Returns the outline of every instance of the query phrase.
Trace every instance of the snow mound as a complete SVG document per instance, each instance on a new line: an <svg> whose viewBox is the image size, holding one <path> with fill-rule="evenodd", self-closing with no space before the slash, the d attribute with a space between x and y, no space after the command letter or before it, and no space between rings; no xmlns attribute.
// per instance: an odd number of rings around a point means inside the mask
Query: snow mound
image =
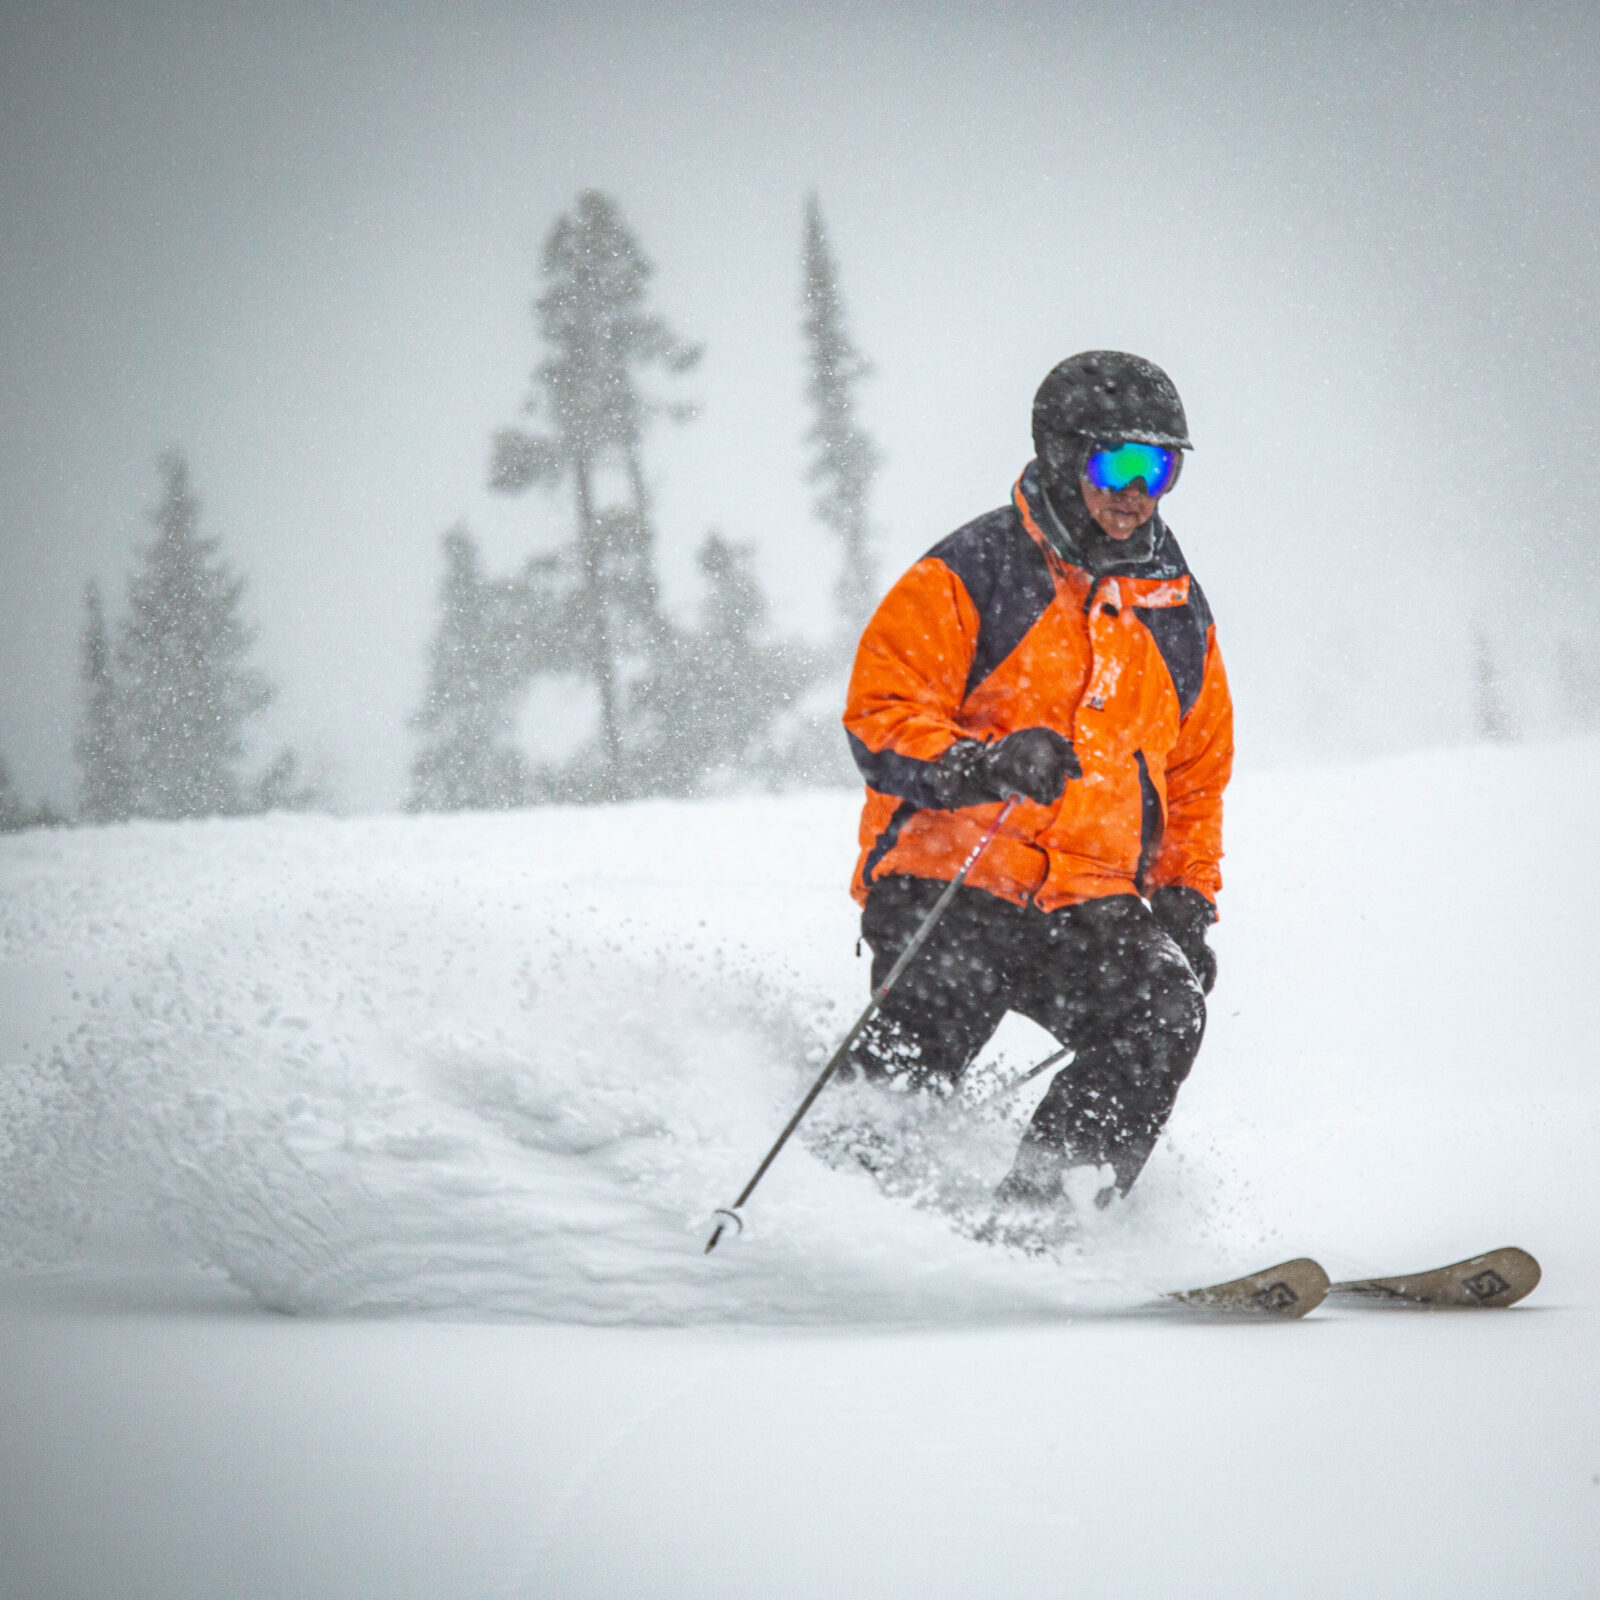
<svg viewBox="0 0 1600 1600"><path fill-rule="evenodd" d="M1548 1172L1587 1173L1600 1122L1590 1063L1600 1018L1587 909L1600 893L1594 862L1560 844L1583 835L1600 743L1581 741L1522 750L1439 752L1354 767L1254 775L1230 795L1230 885L1216 939L1223 967L1199 1064L1141 1184L1061 1263L1029 1262L969 1238L1044 1079L1013 1103L933 1105L832 1085L746 1209L747 1231L704 1255L712 1213L735 1196L867 994L848 895L856 801L844 793L438 818L294 818L25 834L0 843L0 1265L94 1270L178 1254L286 1313L506 1316L589 1323L972 1322L1126 1308L1155 1292L1312 1252L1339 1276L1402 1270L1517 1239L1557 1253L1595 1187L1588 1175L1553 1189ZM972 1074L979 1095L1050 1051L1044 1035L1011 1018ZM1509 861L1558 844L1555 875L1484 870L1486 839Z"/></svg>
<svg viewBox="0 0 1600 1600"><path fill-rule="evenodd" d="M289 819L34 836L9 854L3 940L9 988L33 1014L0 1079L0 1160L9 1176L0 1251L11 1264L90 1264L172 1253L225 1274L263 1305L287 1312L497 1314L590 1322L823 1321L1026 1314L1142 1293L1102 1259L1077 1271L1023 1265L965 1239L939 1211L977 1204L1007 1165L1018 1128L869 1105L841 1090L765 1181L743 1238L704 1256L710 1214L735 1194L862 999L864 964L815 962L830 944L848 956L854 920L834 859L850 835L850 801L834 796L764 803L758 820L822 856L816 880L733 888L715 871L747 803L617 808L608 834L590 813L347 822ZM815 1153L849 1118L893 1115L895 1207L853 1162L838 1171Z"/></svg>

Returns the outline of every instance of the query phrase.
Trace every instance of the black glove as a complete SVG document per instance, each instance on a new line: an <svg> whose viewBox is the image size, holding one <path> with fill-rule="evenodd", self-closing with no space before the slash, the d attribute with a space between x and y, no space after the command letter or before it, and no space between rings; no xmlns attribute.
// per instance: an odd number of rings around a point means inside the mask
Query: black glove
<svg viewBox="0 0 1600 1600"><path fill-rule="evenodd" d="M1217 918L1215 907L1204 895L1187 886L1175 885L1157 889L1150 897L1151 912L1163 929L1180 948L1206 995L1214 986L1217 970L1217 958L1206 942L1206 930Z"/></svg>
<svg viewBox="0 0 1600 1600"><path fill-rule="evenodd" d="M1080 764L1071 742L1053 729L1031 726L987 744L969 740L959 741L937 762L931 784L943 804L952 807L980 804L1018 793L1039 804L1050 804L1059 799L1068 780L1082 777Z"/></svg>

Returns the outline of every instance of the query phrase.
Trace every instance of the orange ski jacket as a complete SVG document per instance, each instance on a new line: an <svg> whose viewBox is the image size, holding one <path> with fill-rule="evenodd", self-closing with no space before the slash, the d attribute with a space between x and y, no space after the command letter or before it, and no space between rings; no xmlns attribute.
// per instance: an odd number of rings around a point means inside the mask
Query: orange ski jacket
<svg viewBox="0 0 1600 1600"><path fill-rule="evenodd" d="M1049 726L1072 741L1084 772L1049 806L1023 800L972 870L967 884L1045 911L1095 898L1186 884L1214 902L1221 885L1222 800L1233 762L1232 704L1210 610L1169 529L1161 526L1150 560L1097 578L1061 557L1045 536L1036 464L1029 464L1008 504L953 532L903 575L880 603L860 640L843 723L867 787L853 893L863 903L872 884L892 874L950 880L997 813L999 803L943 808L927 782L928 769L960 739L992 741L1024 727Z"/></svg>

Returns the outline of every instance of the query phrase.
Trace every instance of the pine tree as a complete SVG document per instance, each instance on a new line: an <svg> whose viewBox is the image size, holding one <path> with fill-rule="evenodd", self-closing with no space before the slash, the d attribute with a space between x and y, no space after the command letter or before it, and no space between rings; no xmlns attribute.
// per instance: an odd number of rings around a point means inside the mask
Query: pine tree
<svg viewBox="0 0 1600 1600"><path fill-rule="evenodd" d="M29 825L29 815L13 782L9 768L2 755L0 757L0 833L19 831Z"/></svg>
<svg viewBox="0 0 1600 1600"><path fill-rule="evenodd" d="M858 420L856 390L872 369L848 335L835 262L827 240L818 197L814 193L806 200L803 261L803 331L806 345L807 393L815 418L806 438L815 450L807 480L821 486L813 507L818 517L836 536L841 546L841 565L836 585L838 633L845 648L852 649L877 599L877 572L871 549L870 490L882 457Z"/></svg>
<svg viewBox="0 0 1600 1600"><path fill-rule="evenodd" d="M536 636L550 653L566 638L561 614L538 615L538 603L547 591L548 563L532 562L519 579L486 580L477 547L465 528L458 527L444 534L445 573L439 589L439 616L429 653L429 677L423 707L411 721L425 741L412 766L411 810L448 810L515 806L532 797L529 769L521 754L507 742L516 696L525 688L533 661Z"/></svg>
<svg viewBox="0 0 1600 1600"><path fill-rule="evenodd" d="M14 832L33 827L51 827L61 825L65 819L45 801L32 808L25 804L13 781L9 767L4 758L0 755L0 833Z"/></svg>
<svg viewBox="0 0 1600 1600"><path fill-rule="evenodd" d="M80 650L81 721L74 749L80 772L80 815L84 821L97 824L125 820L132 815L131 783L113 668L111 644L98 584L92 581L85 588L85 618Z"/></svg>
<svg viewBox="0 0 1600 1600"><path fill-rule="evenodd" d="M280 749L251 785L245 809L254 815L277 811L305 811L319 808L326 803L326 794L321 784L314 779L302 779L300 758L295 751L287 747Z"/></svg>
<svg viewBox="0 0 1600 1600"><path fill-rule="evenodd" d="M768 606L752 567L752 551L713 532L704 539L696 559L707 586L698 627L675 633L669 669L658 674L642 697L642 710L656 722L657 771L665 793L693 793L708 774L755 776L772 783L783 775L774 731L806 680L811 667L803 651L794 644L768 641Z"/></svg>
<svg viewBox="0 0 1600 1600"><path fill-rule="evenodd" d="M199 532L199 510L183 455L173 451L160 459L163 495L151 518L155 532L129 585L129 610L120 630L114 659L115 695L128 780L128 811L139 817L182 818L237 813L250 807L243 771L245 727L271 700L271 686L245 663L255 635L239 614L244 584L219 556L219 541Z"/></svg>
<svg viewBox="0 0 1600 1600"><path fill-rule="evenodd" d="M1590 731L1600 716L1600 677L1594 658L1569 637L1561 640L1557 647L1556 672L1560 714L1564 729L1570 731Z"/></svg>
<svg viewBox="0 0 1600 1600"><path fill-rule="evenodd" d="M661 611L654 572L649 506L640 452L649 418L662 411L685 413L647 399L636 379L645 367L680 374L695 365L700 351L680 341L643 304L651 267L612 199L587 190L571 213L559 219L546 243L541 267L546 285L533 310L549 354L536 371L527 410L545 424L539 434L504 428L495 437L489 484L504 493L568 482L574 496L575 536L552 560L527 574L530 612L536 619L566 618L560 634L536 649L532 670L575 672L594 687L599 707L598 749L565 780L573 795L612 799L652 787L650 750L634 716L641 689L671 650L672 627ZM626 491L620 503L602 504L602 477L619 471Z"/></svg>
<svg viewBox="0 0 1600 1600"><path fill-rule="evenodd" d="M1474 721L1479 738L1501 743L1514 739L1516 734L1508 706L1498 659L1487 630L1479 628L1474 635L1473 646Z"/></svg>

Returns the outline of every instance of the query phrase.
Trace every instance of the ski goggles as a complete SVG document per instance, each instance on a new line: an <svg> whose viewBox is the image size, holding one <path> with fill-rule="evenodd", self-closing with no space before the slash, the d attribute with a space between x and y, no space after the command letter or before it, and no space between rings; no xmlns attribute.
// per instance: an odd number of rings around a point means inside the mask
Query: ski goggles
<svg viewBox="0 0 1600 1600"><path fill-rule="evenodd" d="M1142 479L1149 496L1158 497L1170 489L1176 480L1181 466L1181 452L1176 449L1133 441L1125 441L1119 444L1098 446L1088 456L1084 473L1090 483L1101 490L1117 492Z"/></svg>

